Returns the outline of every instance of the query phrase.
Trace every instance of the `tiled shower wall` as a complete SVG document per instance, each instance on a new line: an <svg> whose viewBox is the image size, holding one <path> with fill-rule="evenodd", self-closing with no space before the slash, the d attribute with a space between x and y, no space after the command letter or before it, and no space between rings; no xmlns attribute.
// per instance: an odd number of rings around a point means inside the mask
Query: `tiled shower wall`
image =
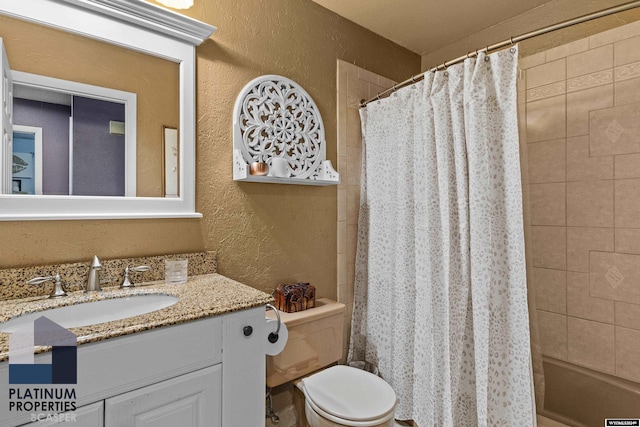
<svg viewBox="0 0 640 427"><path fill-rule="evenodd" d="M543 354L634 381L640 381L640 211L640 21L521 59L520 66L523 71L520 105L520 116L526 129L524 139L528 201L526 210L529 278L535 288L538 321Z"/></svg>
<svg viewBox="0 0 640 427"><path fill-rule="evenodd" d="M358 215L359 210L362 143L359 110L360 100L370 98L392 86L396 82L349 63L338 59L337 70L338 152L338 170L341 176L341 182L338 187L338 212L337 243L338 301L346 305L344 340L344 360L347 355L353 304Z"/></svg>

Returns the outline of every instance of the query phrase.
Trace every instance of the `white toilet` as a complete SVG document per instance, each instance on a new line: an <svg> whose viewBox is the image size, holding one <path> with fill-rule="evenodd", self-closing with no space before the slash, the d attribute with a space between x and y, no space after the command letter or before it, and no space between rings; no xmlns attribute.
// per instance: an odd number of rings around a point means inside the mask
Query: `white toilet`
<svg viewBox="0 0 640 427"><path fill-rule="evenodd" d="M342 357L343 341L344 305L324 298L316 300L316 307L297 313L280 313L282 321L287 326L289 333L287 344L281 354L267 357L267 386L275 387L291 380L302 393L296 393L296 405L299 417L304 418L301 423L310 427L394 427L394 414L396 402L396 397L392 387L379 377L363 370L342 365L328 366L333 364ZM268 317L275 318L273 312L268 312Z"/></svg>

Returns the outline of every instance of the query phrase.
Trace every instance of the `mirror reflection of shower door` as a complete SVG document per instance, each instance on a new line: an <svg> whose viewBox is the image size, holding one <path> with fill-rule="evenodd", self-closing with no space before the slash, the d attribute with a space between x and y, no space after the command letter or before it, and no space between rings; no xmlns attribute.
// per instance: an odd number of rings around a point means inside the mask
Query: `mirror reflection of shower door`
<svg viewBox="0 0 640 427"><path fill-rule="evenodd" d="M29 194L42 195L42 171L43 167L42 152L42 128L36 127L13 125L13 132L12 173L12 194Z"/></svg>

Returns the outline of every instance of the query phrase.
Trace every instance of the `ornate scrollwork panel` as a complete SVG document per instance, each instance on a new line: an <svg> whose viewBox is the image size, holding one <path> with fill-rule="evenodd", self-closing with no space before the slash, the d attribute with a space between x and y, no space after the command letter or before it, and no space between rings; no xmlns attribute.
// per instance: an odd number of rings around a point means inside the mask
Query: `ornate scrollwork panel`
<svg viewBox="0 0 640 427"><path fill-rule="evenodd" d="M305 90L296 83L282 76L266 75L251 81L240 93L234 109L234 148L240 150L245 161L249 164L253 162L263 162L271 165L271 158L280 157L286 158L292 177L297 178L318 179L322 163L325 159L326 145L323 122L316 104Z"/></svg>

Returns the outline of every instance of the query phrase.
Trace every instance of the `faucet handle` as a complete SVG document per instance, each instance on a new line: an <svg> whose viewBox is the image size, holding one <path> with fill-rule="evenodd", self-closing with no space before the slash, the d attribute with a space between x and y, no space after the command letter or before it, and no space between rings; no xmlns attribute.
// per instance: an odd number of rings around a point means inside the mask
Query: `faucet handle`
<svg viewBox="0 0 640 427"><path fill-rule="evenodd" d="M150 271L152 267L145 265L140 265L142 266L131 267L127 266L125 270L123 283L120 286L120 288L128 288L136 286L130 281L129 277L129 273L132 272L143 272Z"/></svg>
<svg viewBox="0 0 640 427"><path fill-rule="evenodd" d="M61 279L61 277L57 272L54 276L38 277L33 278L25 283L32 285L38 285L50 281L54 281L54 286L51 293L50 292L49 298L53 298L62 297L67 295L66 289L64 283Z"/></svg>

